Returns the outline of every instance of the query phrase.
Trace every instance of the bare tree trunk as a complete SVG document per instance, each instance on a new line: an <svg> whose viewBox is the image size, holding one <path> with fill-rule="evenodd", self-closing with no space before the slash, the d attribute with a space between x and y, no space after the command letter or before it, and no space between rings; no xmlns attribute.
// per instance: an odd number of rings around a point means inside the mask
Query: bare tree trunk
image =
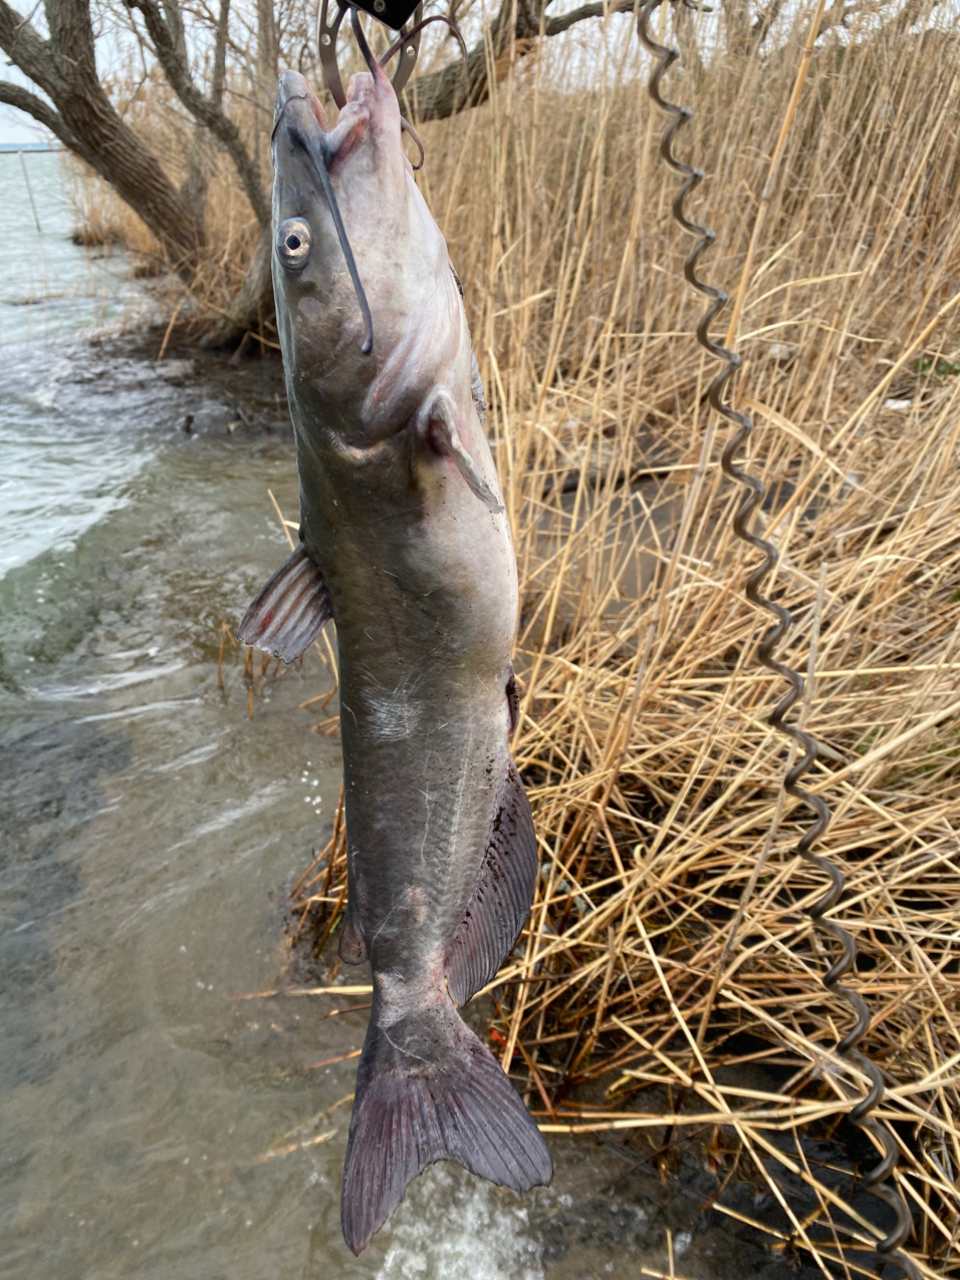
<svg viewBox="0 0 960 1280"><path fill-rule="evenodd" d="M86 0L48 0L46 12L50 35L44 41L33 27L4 1L0 0L0 49L48 95L50 103L22 87L0 82L0 99L29 112L106 179L152 231L185 283L192 284L203 243L202 231L187 201L165 174L156 159L117 114L99 83L96 70L93 32Z"/></svg>
<svg viewBox="0 0 960 1280"><path fill-rule="evenodd" d="M193 211L201 232L205 239L205 218L210 176L215 166L216 154L214 141L207 126L196 120L187 161L187 173L181 188L181 193ZM213 62L210 97L218 108L222 108L226 69L226 51L228 35L230 0L222 0L217 26Z"/></svg>
<svg viewBox="0 0 960 1280"><path fill-rule="evenodd" d="M405 115L421 120L443 119L486 101L490 93L492 72L494 83L498 83L509 73L511 48L518 59L526 56L535 49L540 38L555 36L582 21L633 10L637 0L596 0L552 18L545 15L549 0L503 0L501 7L481 40L469 51L465 60L452 62L436 71L420 77L402 95L401 108Z"/></svg>
<svg viewBox="0 0 960 1280"><path fill-rule="evenodd" d="M208 347L231 346L250 333L261 333L265 326L272 321L275 313L271 271L273 247L272 229L268 226L262 233L242 286L230 305L227 312L203 337L202 345Z"/></svg>
<svg viewBox="0 0 960 1280"><path fill-rule="evenodd" d="M130 0L129 7L142 10L157 58L174 90L197 122L185 183L178 190L153 154L116 112L98 80L89 0L44 0L49 36L47 40L5 0L0 0L0 48L45 96L0 79L0 100L23 110L51 130L67 148L91 165L141 218L155 236L170 264L191 289L205 260L204 212L215 139L230 153L261 228L261 243L227 318L217 325L212 338L226 344L273 315L270 275L270 207L263 182L232 121L223 112L230 0L222 0L217 24L212 77L209 95L193 83L182 18L176 0L165 0L162 10L156 0ZM262 54L264 62L277 56L272 12L264 12L266 41Z"/></svg>
<svg viewBox="0 0 960 1280"><path fill-rule="evenodd" d="M278 56L276 30L272 0L257 0L257 89L258 127L256 133L258 145L257 158L262 180L266 183L269 179L270 159L269 139L272 128L273 107L278 75Z"/></svg>

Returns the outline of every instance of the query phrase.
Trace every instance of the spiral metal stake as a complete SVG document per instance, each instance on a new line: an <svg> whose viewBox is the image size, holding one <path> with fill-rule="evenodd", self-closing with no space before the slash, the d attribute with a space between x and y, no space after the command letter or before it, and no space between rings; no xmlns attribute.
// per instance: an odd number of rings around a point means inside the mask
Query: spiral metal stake
<svg viewBox="0 0 960 1280"><path fill-rule="evenodd" d="M709 302L696 330L699 344L724 364L709 386L708 403L737 430L722 453L722 471L743 486L744 492L732 523L736 535L764 558L745 580L748 601L775 619L758 643L757 660L790 686L769 716L769 724L796 744L802 756L784 776L784 791L791 797L803 802L815 817L797 844L796 853L826 878L830 886L808 912L816 929L839 947L839 954L822 979L825 989L845 1000L855 1017L854 1027L838 1042L837 1053L869 1079L870 1087L848 1113L851 1121L869 1134L884 1153L878 1163L863 1176L864 1185L896 1214L896 1228L875 1245L879 1253L895 1260L912 1280L920 1280L920 1273L913 1261L901 1248L913 1224L904 1198L889 1180L898 1160L896 1141L891 1129L874 1114L885 1093L881 1070L856 1048L870 1027L871 1016L862 995L839 982L855 966L857 950L853 936L828 916L844 893L845 874L825 857L811 851L828 826L832 814L823 799L800 786L800 780L817 760L817 739L784 719L804 693L804 679L775 654L793 622L788 609L762 594L760 587L779 561L775 546L752 531L748 523L766 493L762 482L737 465L734 458L753 431L752 420L723 399L724 388L740 367L740 356L709 337L711 324L729 300L726 293L697 276L699 257L715 242L715 232L692 221L684 211L687 198L703 179L703 171L679 160L672 150L674 137L693 115L691 108L668 102L659 91L662 77L680 56L678 49L656 43L649 32L648 20L663 0L644 0L638 15L638 35L645 48L658 59L648 82L648 94L659 108L673 117L661 136L660 153L668 167L684 179L671 204L674 218L686 232L699 238L683 264L686 281Z"/></svg>

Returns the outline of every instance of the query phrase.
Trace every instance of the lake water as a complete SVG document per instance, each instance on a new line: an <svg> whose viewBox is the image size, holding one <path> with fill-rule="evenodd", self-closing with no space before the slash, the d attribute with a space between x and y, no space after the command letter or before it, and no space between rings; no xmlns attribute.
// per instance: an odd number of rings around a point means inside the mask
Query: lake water
<svg viewBox="0 0 960 1280"><path fill-rule="evenodd" d="M98 258L72 244L56 155L26 156L43 231L34 227L19 158L0 154L0 1158L0 1274L9 1279L265 1280L275 1276L514 1280L637 1275L639 1264L666 1265L665 1227L673 1229L677 1276L743 1276L746 1256L765 1264L755 1245L727 1248L716 1231L704 1236L696 1194L664 1194L655 1177L623 1181L630 1165L598 1144L556 1143L556 1184L521 1199L442 1164L417 1181L392 1223L358 1260L346 1250L339 1231L339 1186L356 1061L314 1065L351 1054L362 1042L367 1015L349 998L244 998L288 983L289 951L284 926L288 892L328 834L339 787L340 750L297 705L330 686L317 657L268 684L249 718L240 656L228 650L222 693L216 681L222 622L231 625L286 551L266 490L296 516L295 464L277 371L182 358L158 362L112 340L90 345L88 333L149 312L150 300L127 280L123 257Z"/></svg>
<svg viewBox="0 0 960 1280"><path fill-rule="evenodd" d="M240 1000L282 982L288 958L283 927L286 894L328 832L339 784L339 746L311 732L311 716L296 705L329 686L320 660L275 682L249 719L239 656L228 659L223 697L216 681L221 622L231 623L285 552L267 488L296 516L295 460L289 436L229 430L245 397L244 373L211 389L188 361L147 361L83 337L149 305L127 278L123 257L100 258L72 244L57 155L25 156L43 232L35 231L18 156L0 155L0 824L0 1089L0 1271L6 1277L204 1277L453 1274L482 1247L490 1275L539 1276L538 1250L519 1200L439 1170L436 1213L402 1219L357 1261L339 1236L339 1185L355 1062L317 1072L309 1064L352 1052L362 1041L365 1013L323 1017L358 1000ZM332 1138L271 1159L267 1153L330 1133ZM442 1221L443 1248L424 1252Z"/></svg>

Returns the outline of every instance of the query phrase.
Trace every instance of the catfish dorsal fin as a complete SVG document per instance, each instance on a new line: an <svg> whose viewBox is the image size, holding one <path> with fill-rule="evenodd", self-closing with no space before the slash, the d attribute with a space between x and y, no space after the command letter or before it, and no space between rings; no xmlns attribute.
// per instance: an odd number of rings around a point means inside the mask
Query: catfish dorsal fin
<svg viewBox="0 0 960 1280"><path fill-rule="evenodd" d="M492 979L513 947L530 910L537 873L537 846L530 806L513 761L510 757L498 794L495 813L486 851L466 913L447 951L446 970L448 988L455 1003L461 1006Z"/></svg>
<svg viewBox="0 0 960 1280"><path fill-rule="evenodd" d="M320 572L301 543L270 578L247 609L236 635L242 643L255 646L289 664L299 657L319 634L325 624L332 616L328 595Z"/></svg>

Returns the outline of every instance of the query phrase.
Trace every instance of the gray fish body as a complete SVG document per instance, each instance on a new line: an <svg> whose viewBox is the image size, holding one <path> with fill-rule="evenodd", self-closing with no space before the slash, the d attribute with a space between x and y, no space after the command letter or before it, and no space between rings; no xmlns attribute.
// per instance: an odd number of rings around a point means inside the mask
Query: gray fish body
<svg viewBox="0 0 960 1280"><path fill-rule="evenodd" d="M440 954L463 919L491 825L497 787L510 762L508 747L510 652L518 605L515 563L505 516L487 512L446 459L438 458L409 424L360 463L318 443L309 425L297 423L303 543L322 571L337 629L349 869L350 924L360 929L375 968L401 975L408 988L437 978ZM476 438L490 457L477 421Z"/></svg>
<svg viewBox="0 0 960 1280"><path fill-rule="evenodd" d="M528 914L536 871L536 846L528 804L508 750L513 688L510 656L518 609L516 567L509 529L476 395L475 363L460 294L441 234L417 189L402 151L396 97L382 73L354 77L336 130L326 131L320 107L301 76L288 72L281 82L274 145L275 294L301 481L301 546L255 600L241 626L241 637L291 660L331 615L337 624L348 853L348 906L339 949L347 962L371 961L374 1003L359 1073L343 1190L343 1225L348 1244L358 1253L400 1201L407 1182L434 1159L454 1158L483 1176L520 1190L550 1179L551 1162L538 1132L494 1059L461 1020L456 1009L496 974ZM373 352L362 354L363 320L317 173L325 164L344 218L373 319Z"/></svg>

